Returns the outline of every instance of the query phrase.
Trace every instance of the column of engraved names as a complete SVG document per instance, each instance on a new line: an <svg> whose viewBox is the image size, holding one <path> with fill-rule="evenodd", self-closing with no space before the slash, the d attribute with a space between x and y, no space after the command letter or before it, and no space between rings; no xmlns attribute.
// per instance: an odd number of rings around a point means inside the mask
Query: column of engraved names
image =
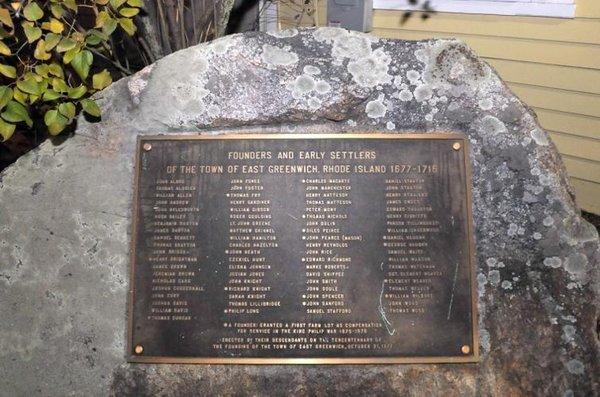
<svg viewBox="0 0 600 397"><path fill-rule="evenodd" d="M272 225L271 200L265 196L265 191L261 179L257 178L235 178L230 181L229 189L226 195L229 206L228 233L228 245L225 252L227 260L227 268L228 276L224 288L227 297L224 314L257 314L269 309L281 306L280 300L272 298L273 290L268 281L269 273L273 273L274 264L267 259L267 251L278 248L278 240Z"/></svg>
<svg viewBox="0 0 600 397"><path fill-rule="evenodd" d="M343 288L344 278L351 265L351 258L347 250L353 242L362 241L362 235L347 235L341 230L348 218L349 208L352 204L351 187L350 179L344 178L327 177L325 178L307 178L303 179L305 194L304 225L302 231L302 238L305 244L305 251L301 260L304 265L306 280L306 289L302 296L302 303L307 313L312 314L351 314L352 308L347 304Z"/></svg>
<svg viewBox="0 0 600 397"><path fill-rule="evenodd" d="M385 185L386 220L386 232L383 237L383 245L387 252L387 267L384 278L385 285L384 296L388 307L387 312L391 314L424 314L433 299L432 287L434 278L442 276L436 265L432 262L429 241L440 232L440 222L432 217L432 208L428 199L429 194L425 188L426 179L433 176L420 175L386 178Z"/></svg>
<svg viewBox="0 0 600 397"><path fill-rule="evenodd" d="M198 258L198 250L196 238L196 232L199 221L199 209L197 205L197 187L193 185L191 176L177 172L157 179L151 201L150 223L147 228L150 247L148 259L148 264L151 269L152 278L151 285L152 291L150 303L150 311L147 315L148 320L171 321L188 321L192 319L189 307L189 301L195 299L195 295L204 291L203 287L197 280L200 270L197 266ZM180 167L173 166L174 171Z"/></svg>

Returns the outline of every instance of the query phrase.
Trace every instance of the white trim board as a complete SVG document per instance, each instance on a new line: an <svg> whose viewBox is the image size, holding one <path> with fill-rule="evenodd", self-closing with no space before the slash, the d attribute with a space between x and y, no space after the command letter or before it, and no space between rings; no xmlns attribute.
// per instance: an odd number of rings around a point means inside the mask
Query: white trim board
<svg viewBox="0 0 600 397"><path fill-rule="evenodd" d="M575 4L570 0L539 0L535 1L521 0L504 1L484 0L430 0L430 5L433 10L440 12L477 14L511 15L514 16L537 16L567 18L575 18ZM421 10L422 0L419 5L410 5L408 0L373 0L373 9L401 10L412 10L417 11Z"/></svg>

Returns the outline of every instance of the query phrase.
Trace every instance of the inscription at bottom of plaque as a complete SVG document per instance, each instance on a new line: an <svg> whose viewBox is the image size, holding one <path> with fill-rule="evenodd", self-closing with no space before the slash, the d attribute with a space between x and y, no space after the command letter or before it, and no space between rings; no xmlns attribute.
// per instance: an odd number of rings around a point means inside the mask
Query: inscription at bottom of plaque
<svg viewBox="0 0 600 397"><path fill-rule="evenodd" d="M354 135L246 135L199 137L181 136L140 137L138 144L132 263L132 291L128 353L130 361L144 362L333 363L406 362L473 362L478 358L473 276L468 150L464 136L455 134L406 135L362 134Z"/></svg>

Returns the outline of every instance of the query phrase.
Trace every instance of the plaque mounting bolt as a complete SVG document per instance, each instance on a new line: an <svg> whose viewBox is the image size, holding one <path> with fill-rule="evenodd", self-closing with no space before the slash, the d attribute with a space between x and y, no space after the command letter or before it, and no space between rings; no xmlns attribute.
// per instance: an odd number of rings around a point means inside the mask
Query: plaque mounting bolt
<svg viewBox="0 0 600 397"><path fill-rule="evenodd" d="M471 347L467 345L463 345L461 349L462 353L465 354L469 354L471 350L470 348Z"/></svg>
<svg viewBox="0 0 600 397"><path fill-rule="evenodd" d="M150 151L152 149L152 145L149 143L144 143L143 145L143 149L146 151Z"/></svg>
<svg viewBox="0 0 600 397"><path fill-rule="evenodd" d="M136 345L134 349L134 351L137 355L141 355L143 353L144 349L142 345Z"/></svg>
<svg viewBox="0 0 600 397"><path fill-rule="evenodd" d="M454 150L459 150L461 148L461 144L459 142L455 142L452 147L453 147Z"/></svg>

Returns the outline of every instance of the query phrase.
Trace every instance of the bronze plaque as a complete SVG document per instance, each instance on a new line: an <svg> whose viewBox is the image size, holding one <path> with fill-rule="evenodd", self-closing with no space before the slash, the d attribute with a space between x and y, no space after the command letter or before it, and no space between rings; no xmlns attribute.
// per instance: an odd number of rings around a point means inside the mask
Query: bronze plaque
<svg viewBox="0 0 600 397"><path fill-rule="evenodd" d="M135 187L128 358L130 362L286 364L472 362L478 359L468 143L464 136L455 134L339 134L331 135L287 135L139 136Z"/></svg>

